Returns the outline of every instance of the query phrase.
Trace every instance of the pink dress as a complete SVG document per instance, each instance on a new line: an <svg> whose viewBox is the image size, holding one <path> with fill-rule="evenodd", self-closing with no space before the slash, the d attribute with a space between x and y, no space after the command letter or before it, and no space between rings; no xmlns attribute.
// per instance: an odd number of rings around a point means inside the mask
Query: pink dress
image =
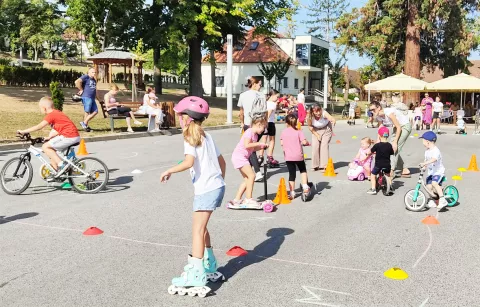
<svg viewBox="0 0 480 307"><path fill-rule="evenodd" d="M303 103L299 103L297 107L298 107L298 119L303 126L304 124L304 122L306 118L307 113L306 112L305 105Z"/></svg>
<svg viewBox="0 0 480 307"><path fill-rule="evenodd" d="M282 139L285 161L304 161L304 156L302 144L303 140L306 140L302 130L296 130L291 127L287 127L289 128L284 129L281 135L281 141Z"/></svg>
<svg viewBox="0 0 480 307"><path fill-rule="evenodd" d="M361 160L365 159L367 156L370 150L369 148L365 149L360 148L358 153L359 155L359 160L357 164L361 166L365 166L370 167L371 165L372 159L372 155L370 155L370 157L364 161L362 162Z"/></svg>
<svg viewBox="0 0 480 307"><path fill-rule="evenodd" d="M257 142L258 138L256 133L253 132L251 128L245 131L236 147L235 148L232 154L232 162L235 169L239 169L246 165L250 165L249 159L250 155L254 152L254 148L249 149L245 148L245 139L249 139L253 142Z"/></svg>
<svg viewBox="0 0 480 307"><path fill-rule="evenodd" d="M425 109L423 115L423 122L426 124L430 125L432 122L432 109L433 99L429 98L426 98L422 99L422 104L425 105Z"/></svg>

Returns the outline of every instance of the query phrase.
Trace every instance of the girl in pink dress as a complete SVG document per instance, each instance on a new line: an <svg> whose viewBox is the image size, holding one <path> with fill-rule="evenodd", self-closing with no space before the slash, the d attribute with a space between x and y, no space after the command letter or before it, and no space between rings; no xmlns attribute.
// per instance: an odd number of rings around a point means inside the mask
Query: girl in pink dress
<svg viewBox="0 0 480 307"><path fill-rule="evenodd" d="M422 106L426 106L425 107L423 115L423 122L427 127L427 129L429 129L432 122L432 116L433 112L432 110L433 100L429 95L428 93L425 93L425 98L422 99Z"/></svg>
<svg viewBox="0 0 480 307"><path fill-rule="evenodd" d="M350 163L350 168L352 168L354 163L358 165L363 167L365 172L366 178L370 178L369 177L371 173L371 168L372 156L370 152L370 146L376 142L368 137L366 137L361 140L361 147L358 152L354 159L354 162Z"/></svg>
<svg viewBox="0 0 480 307"><path fill-rule="evenodd" d="M242 204L249 206L253 206L258 205L257 201L252 198L254 182L255 180L255 174L249 161L249 157L254 152L268 147L269 145L258 142L258 135L261 135L264 131L267 125L266 119L262 117L252 120L251 128L247 129L243 134L232 154L232 161L234 168L239 170L244 180L241 184L237 192L235 199L229 202L232 206L236 206ZM245 192L246 197L242 202L242 198Z"/></svg>

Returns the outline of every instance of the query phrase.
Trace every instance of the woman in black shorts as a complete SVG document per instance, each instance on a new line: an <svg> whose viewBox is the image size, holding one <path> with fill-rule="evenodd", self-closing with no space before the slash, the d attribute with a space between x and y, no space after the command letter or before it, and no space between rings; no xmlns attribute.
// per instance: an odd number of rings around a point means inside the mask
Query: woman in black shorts
<svg viewBox="0 0 480 307"><path fill-rule="evenodd" d="M126 117L127 127L127 132L133 133L134 132L131 126L131 119L134 119L134 124L138 125L142 125L142 122L136 120L134 114L130 108L121 106L117 101L116 103L115 95L118 93L119 89L114 83L110 88L110 91L105 94L104 99L105 104L108 114L113 115L122 115Z"/></svg>
<svg viewBox="0 0 480 307"><path fill-rule="evenodd" d="M270 167L278 167L279 162L273 158L273 154L275 143L276 129L275 122L275 118L278 100L279 96L279 92L273 89L272 89L268 95L267 106L267 116L268 122L267 131L265 134L267 137L267 141L269 145L267 156L267 162ZM263 150L260 154L263 155Z"/></svg>

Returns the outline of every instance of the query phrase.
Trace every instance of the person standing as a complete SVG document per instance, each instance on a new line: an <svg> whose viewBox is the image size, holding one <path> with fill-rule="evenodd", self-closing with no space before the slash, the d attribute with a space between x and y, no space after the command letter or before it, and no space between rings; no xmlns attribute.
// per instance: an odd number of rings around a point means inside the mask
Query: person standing
<svg viewBox="0 0 480 307"><path fill-rule="evenodd" d="M437 95L435 103L434 101L432 105L433 113L433 117L432 130L434 129L438 132L436 133L440 133L440 127L441 117L443 114L443 104L440 100L440 97L438 96Z"/></svg>
<svg viewBox="0 0 480 307"><path fill-rule="evenodd" d="M423 122L426 126L426 129L431 129L433 111L432 110L433 100L429 95L428 93L425 93L425 97L423 98L421 103L424 108L425 108L424 111Z"/></svg>
<svg viewBox="0 0 480 307"><path fill-rule="evenodd" d="M250 127L251 129L252 118L260 114L260 115L264 113L265 121L267 114L267 109L265 100L264 96L259 91L262 86L262 81L258 78L254 77L250 77L247 82L248 90L240 94L238 103L237 105L240 109L240 115L239 115L243 131L247 131ZM264 176L260 170L260 166L261 162L259 162L256 152L254 151L249 157L249 161L254 170L256 174L255 181L258 182L263 180ZM253 114L254 104L257 102L259 102L265 106L264 112L258 113ZM257 139L259 140L262 138L262 134L260 134Z"/></svg>
<svg viewBox="0 0 480 307"><path fill-rule="evenodd" d="M304 125L304 124L307 114L305 103L305 99L304 90L305 89L301 88L297 98L298 102L297 106L298 114L298 121L302 124L300 125Z"/></svg>
<svg viewBox="0 0 480 307"><path fill-rule="evenodd" d="M393 127L393 132L390 141L394 150L394 154L391 160L391 175L393 179L396 171L401 171L401 177L407 178L411 177L410 171L404 167L404 162L401 154L403 147L410 135L412 128L408 116L401 111L393 107L383 109L380 103L374 101L370 104L369 108L374 114L381 125L387 127Z"/></svg>
<svg viewBox="0 0 480 307"><path fill-rule="evenodd" d="M315 104L310 110L308 118L308 125L312 135L312 168L315 172L320 169L325 170L329 157L329 144L331 140L333 132L333 127L336 122L335 120L327 111L323 110L321 104Z"/></svg>
<svg viewBox="0 0 480 307"><path fill-rule="evenodd" d="M78 95L81 96L84 109L85 113L84 116L84 120L80 124L86 132L90 132L91 128L87 124L98 114L98 108L96 104L96 99L101 100L97 98L96 87L97 82L95 76L96 76L96 72L94 68L89 68L87 74L82 76L75 81L75 85L79 90Z"/></svg>

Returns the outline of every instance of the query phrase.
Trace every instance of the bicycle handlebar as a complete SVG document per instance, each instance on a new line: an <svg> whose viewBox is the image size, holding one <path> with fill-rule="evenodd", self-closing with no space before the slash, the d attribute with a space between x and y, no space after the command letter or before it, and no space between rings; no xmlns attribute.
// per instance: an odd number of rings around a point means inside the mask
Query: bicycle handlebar
<svg viewBox="0 0 480 307"><path fill-rule="evenodd" d="M22 135L23 134L19 134L16 136L23 140L29 141L30 142L32 146L36 144L43 143L45 142L45 139L42 137L34 138L32 139L30 134L29 133Z"/></svg>

